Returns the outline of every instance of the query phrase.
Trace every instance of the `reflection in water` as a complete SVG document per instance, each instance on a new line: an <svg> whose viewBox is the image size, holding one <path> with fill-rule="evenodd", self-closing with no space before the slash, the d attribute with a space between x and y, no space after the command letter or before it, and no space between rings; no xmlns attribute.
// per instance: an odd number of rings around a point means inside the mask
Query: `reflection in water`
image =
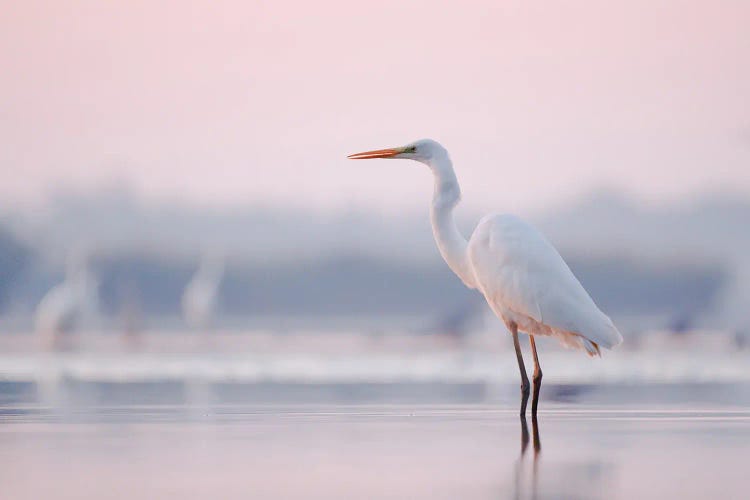
<svg viewBox="0 0 750 500"><path fill-rule="evenodd" d="M537 416L531 416L532 427L530 436L526 418L521 415L521 448L516 464L512 498L519 499L567 498L592 499L607 498L607 482L612 477L613 467L602 462L598 457L586 458L567 456L562 464L554 459L556 449L552 451L553 461L545 464L543 478L540 473L541 467L541 439ZM533 446L533 459L526 456L530 440ZM531 469L527 467L531 460Z"/></svg>
<svg viewBox="0 0 750 500"><path fill-rule="evenodd" d="M750 441L750 412L743 410L656 410L559 408L542 414L545 426L544 456L541 452L541 423L532 419L533 431L521 419L521 451L519 459L516 405L499 412L476 406L418 407L414 413L403 406L375 408L371 406L251 405L214 404L203 422L192 417L180 398L165 399L160 392L149 393L155 404L99 405L100 395L119 392L113 384L86 387L91 396L82 402L77 395L66 413L0 399L0 446L2 499L66 497L96 500L103 498L242 498L247 491L257 498L341 499L378 497L419 499L456 498L583 499L636 498L641 499L746 498L747 473L746 456ZM133 495L132 477L146 477ZM79 481L94 470L94 481ZM70 393L62 386L63 402Z"/></svg>
<svg viewBox="0 0 750 500"><path fill-rule="evenodd" d="M524 459L529 443L529 432L526 418L523 414L520 418L521 428L521 451L516 465L515 486L514 498L519 499L528 497L534 499L538 498L538 473L539 461L541 450L541 444L538 422L536 414L532 416L532 426L533 446L534 452L531 476L531 484L528 495L524 495L526 483L524 480Z"/></svg>

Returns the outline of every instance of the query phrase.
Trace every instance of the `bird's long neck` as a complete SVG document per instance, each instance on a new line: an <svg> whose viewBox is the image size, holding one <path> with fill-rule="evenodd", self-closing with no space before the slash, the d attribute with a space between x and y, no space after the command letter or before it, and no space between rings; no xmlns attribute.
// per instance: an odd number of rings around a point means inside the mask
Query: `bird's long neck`
<svg viewBox="0 0 750 500"><path fill-rule="evenodd" d="M447 152L431 158L427 163L434 175L434 193L431 206L431 223L435 239L441 255L454 273L470 288L476 288L474 276L469 264L467 252L467 242L456 225L453 214L453 210L460 200L461 195L459 185L450 159Z"/></svg>

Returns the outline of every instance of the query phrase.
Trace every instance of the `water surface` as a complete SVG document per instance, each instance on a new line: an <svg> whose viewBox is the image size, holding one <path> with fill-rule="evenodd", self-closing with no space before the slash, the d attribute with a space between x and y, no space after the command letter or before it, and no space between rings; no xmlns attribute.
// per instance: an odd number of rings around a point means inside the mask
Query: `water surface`
<svg viewBox="0 0 750 500"><path fill-rule="evenodd" d="M19 404L4 404L0 413L0 478L4 498L25 499L49 498L112 499L179 498L464 498L746 498L750 482L747 467L750 445L750 410L729 405L565 404L546 402L535 426L530 417L524 426L513 404L419 405L216 405L206 409L179 405L106 406L59 409Z"/></svg>

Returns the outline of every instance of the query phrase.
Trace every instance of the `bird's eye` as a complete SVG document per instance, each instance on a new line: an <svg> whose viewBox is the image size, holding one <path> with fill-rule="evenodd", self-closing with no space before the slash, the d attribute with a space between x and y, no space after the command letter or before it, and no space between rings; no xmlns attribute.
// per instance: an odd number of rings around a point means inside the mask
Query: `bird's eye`
<svg viewBox="0 0 750 500"><path fill-rule="evenodd" d="M407 148L406 152L411 153L415 153L416 151L416 146L412 146L408 148Z"/></svg>

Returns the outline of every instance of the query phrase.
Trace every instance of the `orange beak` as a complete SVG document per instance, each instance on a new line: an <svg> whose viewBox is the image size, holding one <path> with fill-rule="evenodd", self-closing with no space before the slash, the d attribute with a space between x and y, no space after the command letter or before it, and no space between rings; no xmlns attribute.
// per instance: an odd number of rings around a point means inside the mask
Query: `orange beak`
<svg viewBox="0 0 750 500"><path fill-rule="evenodd" d="M387 158L395 156L403 152L403 149L399 148L386 148L388 149L383 149L364 152L348 155L348 159L366 159L383 158Z"/></svg>

